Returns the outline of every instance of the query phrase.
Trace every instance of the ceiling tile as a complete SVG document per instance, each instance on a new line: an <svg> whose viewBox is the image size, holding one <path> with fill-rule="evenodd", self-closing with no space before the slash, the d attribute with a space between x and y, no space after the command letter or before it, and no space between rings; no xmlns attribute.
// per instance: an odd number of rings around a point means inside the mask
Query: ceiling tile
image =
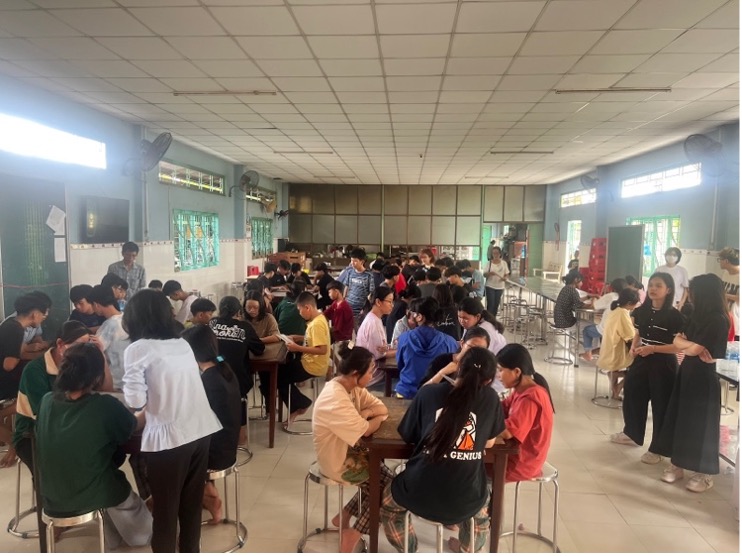
<svg viewBox="0 0 742 556"><path fill-rule="evenodd" d="M692 72L708 64L713 60L717 58L719 54L693 54L689 53L683 54L668 54L660 52L641 65L634 70L636 73L659 72Z"/></svg>
<svg viewBox="0 0 742 556"><path fill-rule="evenodd" d="M214 7L209 10L219 23L230 33L237 36L264 35L272 36L279 35L298 35L300 32L286 7Z"/></svg>
<svg viewBox="0 0 742 556"><path fill-rule="evenodd" d="M514 75L523 74L563 73L566 73L579 60L580 56L518 56L513 61L512 65L508 70L508 74Z"/></svg>
<svg viewBox="0 0 742 556"><path fill-rule="evenodd" d="M265 74L252 62L248 60L231 60L194 60L192 63L209 76L216 77L250 76L261 76Z"/></svg>
<svg viewBox="0 0 742 556"><path fill-rule="evenodd" d="M165 78L161 80L167 86L176 91L220 91L224 88L218 84L215 80L206 78L196 78L192 79L182 78Z"/></svg>
<svg viewBox="0 0 742 556"><path fill-rule="evenodd" d="M315 60L260 60L257 62L260 67L267 75L272 76L301 77L321 76L321 71Z"/></svg>
<svg viewBox="0 0 742 556"><path fill-rule="evenodd" d="M156 60L179 59L183 56L167 43L163 39L154 37L129 37L125 38L115 37L104 37L97 39L99 43L120 56L126 59L131 59L144 60L151 59Z"/></svg>
<svg viewBox="0 0 742 556"><path fill-rule="evenodd" d="M649 54L638 54L634 55L591 55L585 56L578 61L572 71L578 73L626 73L631 71L649 58Z"/></svg>
<svg viewBox="0 0 742 556"><path fill-rule="evenodd" d="M464 57L490 57L494 54L501 56L512 56L517 52L526 36L526 33L470 34L461 34L457 33L454 36L451 53L451 56Z"/></svg>
<svg viewBox="0 0 742 556"><path fill-rule="evenodd" d="M326 78L312 77L305 78L283 77L275 78L272 80L281 91L300 91L313 92L318 91L331 92L330 86Z"/></svg>
<svg viewBox="0 0 742 556"><path fill-rule="evenodd" d="M449 3L437 4L432 3L421 5L408 4L392 5L376 5L376 12L379 34L416 34L449 33L453 30L453 25L456 12L456 5Z"/></svg>
<svg viewBox="0 0 742 556"><path fill-rule="evenodd" d="M540 91L545 91L552 88L562 76L553 74L548 74L544 75L513 76L509 75L504 76L498 87L498 91L518 90L525 91L533 90Z"/></svg>
<svg viewBox="0 0 742 556"><path fill-rule="evenodd" d="M739 71L739 53L732 53L724 56L707 65L703 69L704 72L727 72L734 73Z"/></svg>
<svg viewBox="0 0 742 556"><path fill-rule="evenodd" d="M541 31L587 30L594 30L609 29L637 0L556 0L550 2L539 19L536 30Z"/></svg>
<svg viewBox="0 0 742 556"><path fill-rule="evenodd" d="M628 14L615 25L615 29L685 29L691 27L720 7L727 0L673 0L672 6L668 6L667 0L640 0Z"/></svg>
<svg viewBox="0 0 742 556"><path fill-rule="evenodd" d="M382 55L386 58L393 58L442 57L447 55L450 39L450 35L440 34L435 35L409 35L381 36L380 40Z"/></svg>
<svg viewBox="0 0 742 556"><path fill-rule="evenodd" d="M107 61L91 60L79 60L74 63L96 76L101 77L150 77L144 72L127 61L105 60Z"/></svg>
<svg viewBox="0 0 742 556"><path fill-rule="evenodd" d="M139 61L135 60L131 62L150 75L157 78L166 77L205 77L205 74L190 62L183 60L145 60Z"/></svg>
<svg viewBox="0 0 742 556"><path fill-rule="evenodd" d="M485 90L490 92L494 90L500 80L501 76L447 76L444 80L441 90L454 90L458 91L467 90L478 91Z"/></svg>
<svg viewBox="0 0 742 556"><path fill-rule="evenodd" d="M126 91L137 93L167 93L164 98L173 98L170 93L171 89L167 86L158 80L153 78L107 78L108 82ZM150 102L154 102L154 100L149 99L142 95L137 95Z"/></svg>
<svg viewBox="0 0 742 556"><path fill-rule="evenodd" d="M69 59L108 60L116 60L120 57L92 39L85 37L65 37L63 38L38 38L30 39L33 43L46 50L54 53L61 58Z"/></svg>
<svg viewBox="0 0 742 556"><path fill-rule="evenodd" d="M565 76L560 80L555 88L564 89L589 89L604 88L614 86L618 81L624 77L624 74L570 74Z"/></svg>
<svg viewBox="0 0 742 556"><path fill-rule="evenodd" d="M399 76L418 75L442 75L446 60L445 58L409 58L407 59L384 59L384 67L386 75L390 76L401 75ZM451 62L449 60L449 68Z"/></svg>
<svg viewBox="0 0 742 556"><path fill-rule="evenodd" d="M674 85L679 88L722 88L733 84L739 81L739 75L732 73L708 73L696 72L676 82Z"/></svg>
<svg viewBox="0 0 742 556"><path fill-rule="evenodd" d="M406 91L389 91L389 103L413 103L417 102L422 103L434 103L438 101L438 91L416 91L412 92Z"/></svg>
<svg viewBox="0 0 742 556"><path fill-rule="evenodd" d="M617 83L617 86L624 87L665 87L674 86L675 83L687 75L687 73L675 73L654 72L650 73L635 73L628 75Z"/></svg>
<svg viewBox="0 0 742 556"><path fill-rule="evenodd" d="M328 103L333 104L337 103L337 99L333 93L329 92L287 92L285 96L293 103Z"/></svg>
<svg viewBox="0 0 742 556"><path fill-rule="evenodd" d="M531 1L529 2L488 3L466 3L462 5L457 23L456 31L473 33L484 32L506 32L529 31L546 2L541 1Z"/></svg>
<svg viewBox="0 0 742 556"><path fill-rule="evenodd" d="M623 30L609 31L592 50L590 54L653 54L670 43L683 32L679 30L657 29L652 31L639 30L633 31Z"/></svg>
<svg viewBox="0 0 742 556"><path fill-rule="evenodd" d="M99 37L110 36L145 36L154 34L123 9L115 8L102 9L84 9L50 10L49 13L89 36Z"/></svg>
<svg viewBox="0 0 742 556"><path fill-rule="evenodd" d="M45 11L37 10L31 10L27 11L3 11L0 20L0 28L20 37L51 37L78 36L81 34L71 27L65 24Z"/></svg>
<svg viewBox="0 0 742 556"><path fill-rule="evenodd" d="M573 32L536 32L529 35L519 53L524 56L555 55L581 55L587 52L603 34L601 31L577 31Z"/></svg>
<svg viewBox="0 0 742 556"><path fill-rule="evenodd" d="M341 103L386 103L386 96L384 92L338 92L337 96Z"/></svg>
<svg viewBox="0 0 742 556"><path fill-rule="evenodd" d="M385 91L384 80L382 77L329 77L328 80L335 91Z"/></svg>
<svg viewBox="0 0 742 556"><path fill-rule="evenodd" d="M382 75L381 62L377 59L356 59L348 60L338 59L336 60L321 60L320 63L323 70L329 76L378 76Z"/></svg>
<svg viewBox="0 0 742 556"><path fill-rule="evenodd" d="M725 53L739 47L739 30L719 30L693 29L684 33L674 41L664 48L663 52L680 53Z"/></svg>
<svg viewBox="0 0 742 556"><path fill-rule="evenodd" d="M312 53L307 46L304 38L292 36L280 36L278 37L236 37L236 40L249 56L255 59L296 59L313 58Z"/></svg>
<svg viewBox="0 0 742 556"><path fill-rule="evenodd" d="M379 55L377 40L375 36L310 36L308 39L310 45L315 54L319 58L377 58Z"/></svg>
<svg viewBox="0 0 742 556"><path fill-rule="evenodd" d="M227 59L244 59L245 54L231 38L223 37L199 37L197 41L190 38L178 37L166 37L167 41L187 58L194 60L205 60L214 59L218 60Z"/></svg>
<svg viewBox="0 0 742 556"><path fill-rule="evenodd" d="M439 101L442 103L467 103L486 102L491 95L491 91L441 91Z"/></svg>
<svg viewBox="0 0 742 556"><path fill-rule="evenodd" d="M738 0L732 0L713 13L696 25L696 28L729 29L738 29L739 25L740 9Z"/></svg>
<svg viewBox="0 0 742 556"><path fill-rule="evenodd" d="M387 77L386 81L388 90L391 91L438 91L441 84L441 78L438 76L430 76L428 77Z"/></svg>
<svg viewBox="0 0 742 556"><path fill-rule="evenodd" d="M450 58L445 72L450 75L499 75L504 74L510 64L511 58L507 57L487 58Z"/></svg>
<svg viewBox="0 0 742 556"><path fill-rule="evenodd" d="M154 8L133 8L129 12L149 28L159 35L180 36L210 36L222 34L223 30L206 9L198 7L156 7Z"/></svg>
<svg viewBox="0 0 742 556"><path fill-rule="evenodd" d="M371 35L375 33L374 20L370 6L364 5L356 6L350 5L342 6L297 6L293 8L293 13L299 23L303 32L308 35Z"/></svg>

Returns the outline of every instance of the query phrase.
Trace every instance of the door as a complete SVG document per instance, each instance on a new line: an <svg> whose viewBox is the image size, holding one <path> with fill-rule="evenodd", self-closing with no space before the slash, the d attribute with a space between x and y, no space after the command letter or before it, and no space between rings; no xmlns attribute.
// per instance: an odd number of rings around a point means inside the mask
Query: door
<svg viewBox="0 0 742 556"><path fill-rule="evenodd" d="M609 281L615 278L631 275L637 278L642 276L644 257L644 225L613 227L609 228L608 238L606 279Z"/></svg>
<svg viewBox="0 0 742 556"><path fill-rule="evenodd" d="M570 260L571 260L575 251L579 249L581 238L581 220L572 220L568 222L565 259L563 265L565 275L566 274Z"/></svg>
<svg viewBox="0 0 742 556"><path fill-rule="evenodd" d="M66 228L58 237L65 243L57 242L57 251L55 255L55 233L46 223L53 206L66 212L64 184L30 180L17 176L0 175L0 265L2 269L2 296L4 315L9 315L14 312L14 302L20 295L36 290L42 291L52 298L52 307L43 327L45 340L53 339L70 313Z"/></svg>

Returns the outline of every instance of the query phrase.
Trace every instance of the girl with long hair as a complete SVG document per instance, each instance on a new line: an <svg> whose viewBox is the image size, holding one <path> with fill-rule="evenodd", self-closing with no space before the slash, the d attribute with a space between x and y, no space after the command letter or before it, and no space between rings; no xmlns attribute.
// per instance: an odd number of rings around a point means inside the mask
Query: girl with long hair
<svg viewBox="0 0 742 556"><path fill-rule="evenodd" d="M397 429L404 441L417 445L404 470L386 487L382 500L381 517L387 539L400 552L404 550L405 512L410 511L422 518L448 525L459 524L459 540L450 539L451 549L467 551L472 542L476 552L484 546L489 527L488 501L490 496L483 458L484 449L493 446L497 437L505 428L502 408L497 395L490 386L496 374L496 360L490 351L480 347L473 347L461 358L458 375L453 384L446 381L421 387ZM417 540L413 531L409 531L409 552L416 552ZM469 522L474 517L474 532Z"/></svg>
<svg viewBox="0 0 742 556"><path fill-rule="evenodd" d="M640 458L643 463L658 464L662 459L658 452L659 437L675 382L678 366L676 355L680 350L673 345L674 338L683 328L684 320L679 311L673 307L674 283L672 276L665 273L654 273L649 279L647 296L642 304L633 311L632 318L636 330L630 352L635 359L628 369L623 383L624 395L622 407L624 422L623 431L611 435L610 440L615 443L633 446L643 445L644 441L649 402L652 407L653 430L651 442L647 452Z"/></svg>
<svg viewBox="0 0 742 556"><path fill-rule="evenodd" d="M634 326L630 314L638 303L639 297L637 292L627 287L620 291L616 300L611 303L609 314L602 319L603 328L600 354L597 364L598 368L608 371L612 398L618 401L623 385L622 377L626 374L625 369L632 363L634 358L630 352L630 346L635 334Z"/></svg>
<svg viewBox="0 0 742 556"><path fill-rule="evenodd" d="M499 436L504 439L516 438L521 444L519 454L508 457L506 476L506 481L528 480L539 476L548 453L552 434L554 408L548 384L544 377L536 372L528 348L519 344L507 344L498 355L498 374L504 386L511 389L511 393L502 403L505 419L505 429Z"/></svg>
<svg viewBox="0 0 742 556"><path fill-rule="evenodd" d="M351 552L363 534L369 534L368 524L370 512L368 486L368 469L358 465L353 456L359 440L376 432L388 415L386 405L366 389L371 379L375 365L373 355L366 349L348 342L342 342L338 349L340 360L337 370L338 376L327 383L315 402L313 413L312 428L314 447L321 473L328 478L346 484L360 485L362 504L359 508L359 497L357 493L344 508L342 516L336 516L332 524L343 527L341 552ZM381 470L381 484L382 490L393 476L383 464ZM354 526L350 528L350 519L353 515L358 518Z"/></svg>
<svg viewBox="0 0 742 556"><path fill-rule="evenodd" d="M461 338L461 327L457 317L457 306L454 304L451 292L451 287L447 284L437 284L434 289L432 298L438 302L440 309L440 313L435 326L437 330L447 334L457 341Z"/></svg>
<svg viewBox="0 0 742 556"><path fill-rule="evenodd" d="M462 343L468 339L468 331L476 327L480 327L487 331L490 339L489 349L495 356L507 343L504 334L504 326L497 320L493 314L483 308L481 302L477 299L467 297L458 305L458 318L463 330L463 334L461 340ZM499 393L503 393L505 389L497 376L492 384L493 388Z"/></svg>
<svg viewBox="0 0 742 556"><path fill-rule="evenodd" d="M719 380L716 375L716 359L724 358L729 321L723 284L720 278L713 273L693 277L689 287L693 309L684 333L675 336L674 346L685 354L669 403L659 441L657 453L669 457L672 464L663 472L662 481L671 483L683 478L684 469L695 472L687 482L686 489L695 492L703 492L713 487L713 480L711 476L719 473L719 422L721 409Z"/></svg>

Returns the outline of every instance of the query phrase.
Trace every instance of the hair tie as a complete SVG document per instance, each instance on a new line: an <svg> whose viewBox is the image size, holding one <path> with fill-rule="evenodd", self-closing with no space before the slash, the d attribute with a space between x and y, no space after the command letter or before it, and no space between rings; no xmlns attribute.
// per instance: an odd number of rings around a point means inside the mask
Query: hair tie
<svg viewBox="0 0 742 556"><path fill-rule="evenodd" d="M481 369L482 365L480 364L474 363L473 366L478 369Z"/></svg>
<svg viewBox="0 0 742 556"><path fill-rule="evenodd" d="M355 346L355 342L353 340L349 340L347 344L348 349L352 350Z"/></svg>
<svg viewBox="0 0 742 556"><path fill-rule="evenodd" d="M220 363L225 361L223 357L219 355L219 356L216 357L216 361Z"/></svg>

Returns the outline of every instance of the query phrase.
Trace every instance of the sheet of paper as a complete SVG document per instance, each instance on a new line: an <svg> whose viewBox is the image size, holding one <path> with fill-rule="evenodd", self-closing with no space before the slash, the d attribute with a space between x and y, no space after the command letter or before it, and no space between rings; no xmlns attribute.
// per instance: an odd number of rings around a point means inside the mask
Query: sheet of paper
<svg viewBox="0 0 742 556"><path fill-rule="evenodd" d="M59 263L66 262L67 258L66 247L66 237L54 237L54 261Z"/></svg>
<svg viewBox="0 0 742 556"><path fill-rule="evenodd" d="M65 223L66 213L58 207L53 204L46 221L46 225L53 230L55 235L64 235L65 231Z"/></svg>

